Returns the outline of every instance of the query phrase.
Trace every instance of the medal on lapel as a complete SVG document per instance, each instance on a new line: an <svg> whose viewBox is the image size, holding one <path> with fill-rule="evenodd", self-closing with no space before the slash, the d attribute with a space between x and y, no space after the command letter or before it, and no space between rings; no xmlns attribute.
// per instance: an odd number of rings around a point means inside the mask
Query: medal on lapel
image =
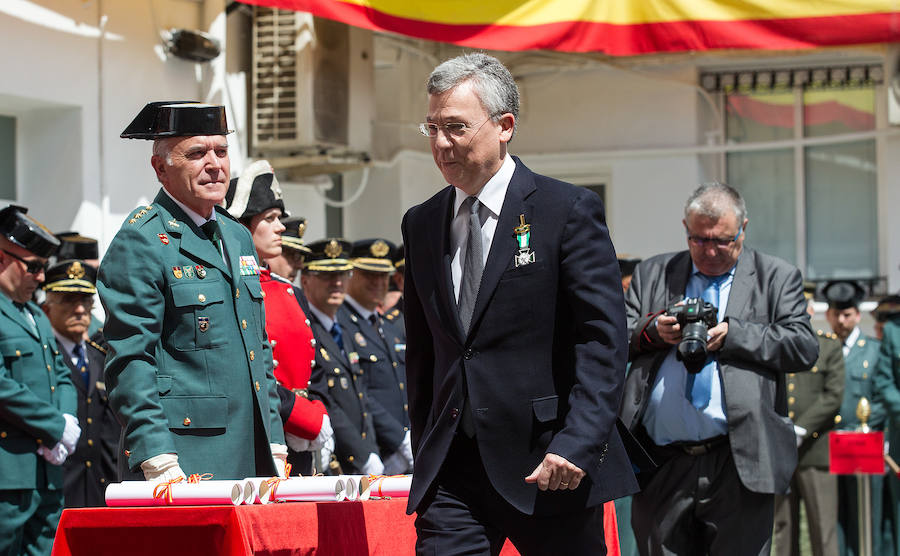
<svg viewBox="0 0 900 556"><path fill-rule="evenodd" d="M189 279L193 279L194 277L194 270L193 266L187 265L189 266L183 266L182 268L185 278Z"/></svg>
<svg viewBox="0 0 900 556"><path fill-rule="evenodd" d="M209 321L209 317L203 316L198 316L198 326L200 331L205 333L209 328L210 323Z"/></svg>
<svg viewBox="0 0 900 556"><path fill-rule="evenodd" d="M207 272L204 266L200 265L196 265L196 274L198 278L202 279L206 277Z"/></svg>
<svg viewBox="0 0 900 556"><path fill-rule="evenodd" d="M516 267L523 266L535 262L535 255L530 246L530 224L526 223L524 214L520 214L520 224L514 230L518 246L518 251L515 256L514 262Z"/></svg>
<svg viewBox="0 0 900 556"><path fill-rule="evenodd" d="M361 347L366 347L367 343L365 339L361 333L357 331L354 335L354 339L357 344Z"/></svg>
<svg viewBox="0 0 900 556"><path fill-rule="evenodd" d="M173 266L172 269L173 274L176 279L181 279L183 276L182 270L181 268L177 266Z"/></svg>

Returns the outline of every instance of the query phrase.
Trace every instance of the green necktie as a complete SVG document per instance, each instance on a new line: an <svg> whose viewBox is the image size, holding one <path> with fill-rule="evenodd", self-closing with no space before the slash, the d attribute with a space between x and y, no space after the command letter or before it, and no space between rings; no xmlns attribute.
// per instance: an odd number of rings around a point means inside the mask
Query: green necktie
<svg viewBox="0 0 900 556"><path fill-rule="evenodd" d="M222 254L220 247L221 234L220 231L219 226L216 220L209 220L201 226L202 231L213 244L218 252Z"/></svg>

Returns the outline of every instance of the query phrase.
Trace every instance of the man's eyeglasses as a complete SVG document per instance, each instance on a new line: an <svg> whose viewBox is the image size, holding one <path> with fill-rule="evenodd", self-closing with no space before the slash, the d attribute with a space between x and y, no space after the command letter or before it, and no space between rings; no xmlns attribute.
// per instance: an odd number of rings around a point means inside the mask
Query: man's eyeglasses
<svg viewBox="0 0 900 556"><path fill-rule="evenodd" d="M740 227L734 238L709 238L690 235L689 231L687 237L688 241L695 245L702 247L714 244L717 248L724 249L732 245L740 236L743 232L743 227Z"/></svg>
<svg viewBox="0 0 900 556"><path fill-rule="evenodd" d="M471 127L464 123L460 122L452 122L444 124L438 124L431 122L426 122L418 124L418 128L421 134L430 138L436 138L442 128L449 136L456 138L460 138L470 131L479 129L491 118L488 118L480 123L477 127Z"/></svg>
<svg viewBox="0 0 900 556"><path fill-rule="evenodd" d="M15 254L4 249L3 252L26 265L26 271L31 274L38 274L41 272L46 270L47 266L47 262L39 260L33 260L29 261Z"/></svg>

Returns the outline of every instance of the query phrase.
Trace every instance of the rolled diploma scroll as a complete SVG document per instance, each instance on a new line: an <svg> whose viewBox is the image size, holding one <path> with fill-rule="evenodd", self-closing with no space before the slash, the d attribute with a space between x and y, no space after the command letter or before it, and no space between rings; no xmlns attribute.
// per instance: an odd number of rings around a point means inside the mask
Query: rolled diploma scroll
<svg viewBox="0 0 900 556"><path fill-rule="evenodd" d="M265 481L259 484L259 499L264 503L279 501L339 501L345 498L346 483L341 478L333 476L306 476L302 477L293 477L289 479L280 481L275 489L275 497L271 496L272 487Z"/></svg>
<svg viewBox="0 0 900 556"><path fill-rule="evenodd" d="M126 481L119 483L112 483L107 487L105 497L107 506L149 506L218 505L225 504L240 505L244 499L244 486L242 482L227 480L208 480L197 483L177 483L169 485L171 496L171 503L168 496L163 491L165 483L153 483L145 481ZM159 495L155 496L154 491Z"/></svg>
<svg viewBox="0 0 900 556"><path fill-rule="evenodd" d="M339 475L340 479L344 481L345 485L345 489L346 499L352 501L358 499L360 490L359 487L359 480L362 476L348 475Z"/></svg>
<svg viewBox="0 0 900 556"><path fill-rule="evenodd" d="M412 475L405 475L401 476L378 476L369 478L369 487L360 493L360 500L366 500L371 497L375 498L396 497L408 497L411 485Z"/></svg>

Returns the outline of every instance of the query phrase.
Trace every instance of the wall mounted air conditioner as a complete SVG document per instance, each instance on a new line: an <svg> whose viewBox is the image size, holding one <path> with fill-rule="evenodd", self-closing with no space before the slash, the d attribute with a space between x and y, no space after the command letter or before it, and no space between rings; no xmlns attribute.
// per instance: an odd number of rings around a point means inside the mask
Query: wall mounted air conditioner
<svg viewBox="0 0 900 556"><path fill-rule="evenodd" d="M374 108L373 37L371 32L341 23L314 17L308 13L259 7L254 7L252 42L251 151L255 157L268 157L276 167L321 164L336 160L369 162Z"/></svg>

